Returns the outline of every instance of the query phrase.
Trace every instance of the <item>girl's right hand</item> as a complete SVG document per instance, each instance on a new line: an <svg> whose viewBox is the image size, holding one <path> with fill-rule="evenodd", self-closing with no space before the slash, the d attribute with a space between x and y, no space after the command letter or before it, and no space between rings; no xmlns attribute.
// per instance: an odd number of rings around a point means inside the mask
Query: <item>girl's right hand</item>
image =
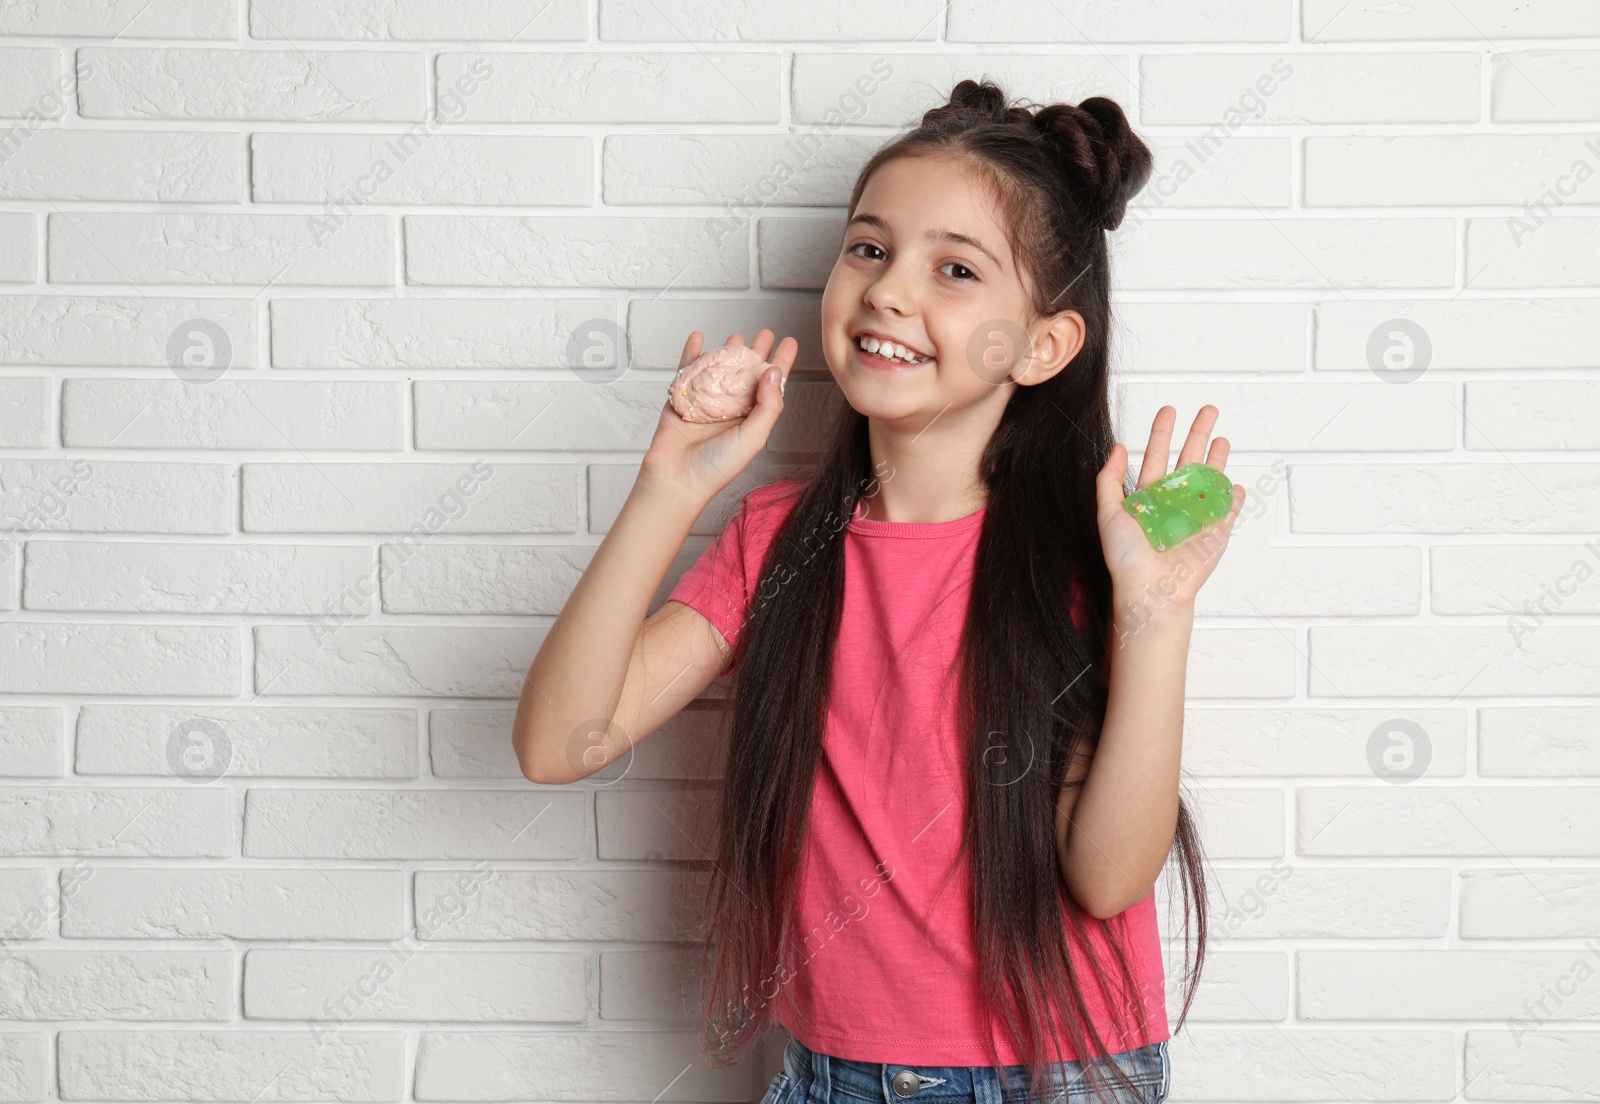
<svg viewBox="0 0 1600 1104"><path fill-rule="evenodd" d="M679 416L668 397L664 404L652 442L641 464L641 476L646 474L704 503L709 503L764 447L783 406L782 388L798 351L798 341L786 336L773 354L774 332L765 328L759 331L750 348L775 366L759 376L754 407L738 421L705 423L688 422ZM703 333L694 330L686 342L679 362L682 369L703 354ZM733 334L724 345L744 344L742 334Z"/></svg>

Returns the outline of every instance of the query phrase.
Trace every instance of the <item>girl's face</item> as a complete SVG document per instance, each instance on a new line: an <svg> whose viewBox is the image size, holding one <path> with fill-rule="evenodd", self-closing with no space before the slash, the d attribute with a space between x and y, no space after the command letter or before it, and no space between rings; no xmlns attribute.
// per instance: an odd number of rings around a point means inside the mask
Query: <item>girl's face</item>
<svg viewBox="0 0 1600 1104"><path fill-rule="evenodd" d="M987 408L996 420L1016 382L1032 384L1058 371L1082 344L1077 312L1064 312L1054 324L1037 324L1000 214L978 177L956 158L919 156L894 159L873 174L864 188L822 298L823 349L832 374L855 410L883 423L921 430L942 415L950 426L972 408ZM887 362L858 346L858 336L867 333L890 339L929 359L921 363ZM1031 359L1024 327L1033 332Z"/></svg>

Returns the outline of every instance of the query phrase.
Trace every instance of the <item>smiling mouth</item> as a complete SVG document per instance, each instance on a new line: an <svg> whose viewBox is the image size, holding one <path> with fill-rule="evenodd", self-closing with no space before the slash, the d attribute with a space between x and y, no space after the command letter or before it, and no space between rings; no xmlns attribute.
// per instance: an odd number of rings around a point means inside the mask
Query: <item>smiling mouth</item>
<svg viewBox="0 0 1600 1104"><path fill-rule="evenodd" d="M934 363L935 358L931 357L913 362L894 357L887 357L869 351L853 338L851 344L857 358L869 367L882 370L905 370L923 367Z"/></svg>

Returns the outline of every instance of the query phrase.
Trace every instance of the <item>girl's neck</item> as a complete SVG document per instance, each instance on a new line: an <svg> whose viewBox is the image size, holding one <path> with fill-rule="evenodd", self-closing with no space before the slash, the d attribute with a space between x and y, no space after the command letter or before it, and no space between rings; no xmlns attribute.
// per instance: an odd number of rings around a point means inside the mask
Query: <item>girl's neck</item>
<svg viewBox="0 0 1600 1104"><path fill-rule="evenodd" d="M875 493L861 498L858 507L859 515L883 521L931 524L955 520L977 512L987 504L987 490L979 478L978 463L987 438L979 442L964 442L952 434L935 435L924 431L910 435L869 419L869 442L876 481Z"/></svg>

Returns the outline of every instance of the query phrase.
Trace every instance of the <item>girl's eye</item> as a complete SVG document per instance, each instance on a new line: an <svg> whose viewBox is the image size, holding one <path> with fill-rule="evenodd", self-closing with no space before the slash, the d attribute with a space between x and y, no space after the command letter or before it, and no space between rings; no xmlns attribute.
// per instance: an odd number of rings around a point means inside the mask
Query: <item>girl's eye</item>
<svg viewBox="0 0 1600 1104"><path fill-rule="evenodd" d="M967 266L959 262L948 262L939 269L950 267L958 268L969 274L964 277L951 276L961 282L975 282L976 274ZM873 243L868 241L860 241L849 247L848 252L861 256L862 254L856 251L866 248L882 254L883 250ZM869 257L865 259L876 259Z"/></svg>

